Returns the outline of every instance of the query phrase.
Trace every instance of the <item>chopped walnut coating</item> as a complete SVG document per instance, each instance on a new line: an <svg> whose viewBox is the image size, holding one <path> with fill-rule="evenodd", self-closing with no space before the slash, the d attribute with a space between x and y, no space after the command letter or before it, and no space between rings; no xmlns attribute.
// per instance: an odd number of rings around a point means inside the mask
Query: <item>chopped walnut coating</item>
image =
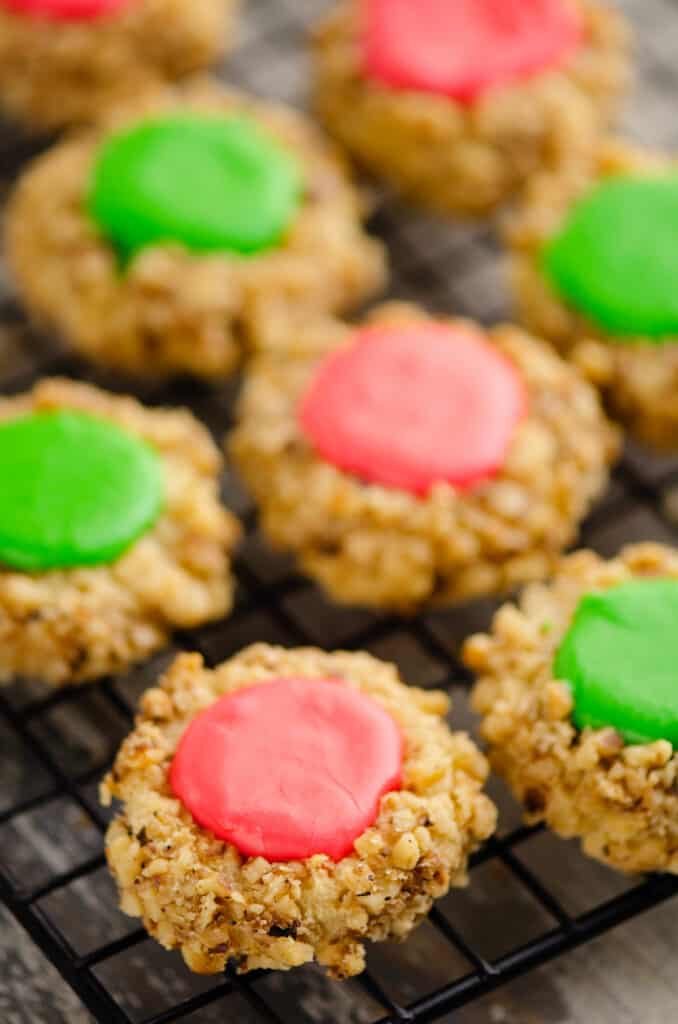
<svg viewBox="0 0 678 1024"><path fill-rule="evenodd" d="M56 20L11 12L6 5L0 6L0 110L34 131L52 131L69 125L93 122L117 104L134 102L145 90L182 77L215 62L230 43L235 28L236 0L135 0L110 16L88 20Z"/></svg>
<svg viewBox="0 0 678 1024"><path fill-rule="evenodd" d="M265 354L252 365L240 402L239 422L228 443L241 475L259 503L263 529L275 545L296 552L302 568L321 583L336 600L410 612L425 604L458 602L489 593L507 591L521 582L546 576L565 547L575 537L579 522L607 484L608 469L618 450L618 435L603 416L595 391L577 373L547 347L514 326L500 326L488 331L489 340L514 363L526 381L530 411L517 430L503 466L495 477L469 491L460 491L445 483L436 484L426 498L383 486L369 485L319 458L298 424L297 405L324 352L351 339L351 327L327 321L294 333L284 358ZM431 318L417 307L393 303L376 309L369 319L370 324L424 323Z"/></svg>
<svg viewBox="0 0 678 1024"><path fill-rule="evenodd" d="M207 378L226 377L256 349L279 348L308 316L351 308L384 285L386 257L381 243L368 237L362 227L363 206L336 153L306 117L292 110L230 91L209 80L195 80L181 89L152 92L118 113L94 131L69 138L38 159L21 178L9 205L6 228L7 257L16 284L29 312L37 322L55 330L64 342L96 362L130 373L148 375L188 373ZM305 184L304 199L281 243L250 258L226 252L195 253L174 242L145 247L124 269L113 246L100 232L86 205L91 170L102 142L116 131L146 116L180 111L218 117L240 115L250 118L297 158Z"/></svg>
<svg viewBox="0 0 678 1024"><path fill-rule="evenodd" d="M495 807L481 791L488 772L485 760L465 733L452 733L442 719L449 707L446 694L405 686L394 667L363 653L325 653L315 649L284 650L259 643L210 671L198 655L181 655L158 685L143 696L134 731L123 744L113 769L102 785L102 801L121 800L123 809L107 831L107 860L120 888L122 910L142 919L149 932L167 948L179 948L188 966L200 973L218 972L232 959L242 972L260 968L288 969L316 959L336 978L355 975L364 969L365 942L405 937L450 886L465 886L468 854L495 829ZM271 863L261 857L248 858L198 825L171 790L167 774L180 737L192 718L225 694L275 678L300 676L315 679L339 678L379 702L401 727L405 741L402 788L383 796L376 821L355 841L353 853L336 863L322 853L301 861Z"/></svg>
<svg viewBox="0 0 678 1024"><path fill-rule="evenodd" d="M575 202L599 182L620 175L663 175L675 172L676 161L613 139L599 145L592 159L571 173L536 176L526 191L523 206L508 225L507 240L512 249L511 277L520 321L556 345L600 391L610 412L642 440L661 448L678 448L678 340L611 336L566 302L547 278L541 266L541 255L544 245L557 233Z"/></svg>
<svg viewBox="0 0 678 1024"><path fill-rule="evenodd" d="M28 412L66 408L105 418L149 442L156 450L163 466L165 487L164 508L155 525L110 565L33 573L0 568L0 681L8 682L16 675L38 677L58 687L121 671L165 645L173 628L190 628L227 614L234 598L229 556L241 532L236 520L219 500L219 476L222 460L206 429L186 410L146 409L133 399L111 395L88 385L60 379L43 379L30 393L0 400L0 421Z"/></svg>
<svg viewBox="0 0 678 1024"><path fill-rule="evenodd" d="M317 28L314 40L316 110L330 131L360 163L377 176L385 178L408 199L441 213L484 214L506 200L536 171L576 165L589 156L601 127L608 122L629 79L628 30L619 13L589 0L580 2L584 27L584 42L562 66L495 89L470 106L451 98L412 90L392 89L364 76L360 48L359 0L343 0Z"/></svg>
<svg viewBox="0 0 678 1024"><path fill-rule="evenodd" d="M614 728L576 730L571 718L573 700L570 688L552 674L555 655L581 598L588 592L606 589L635 578L657 576L678 579L678 551L649 543L628 547L609 562L586 550L564 558L551 584L527 586L518 604L507 604L496 614L491 633L472 637L465 646L465 663L479 675L472 702L483 718L481 733L488 742L492 767L505 778L518 799L524 804L529 822L544 821L562 837L580 837L585 852L624 872L666 871L678 874L678 757L665 740L628 746Z"/></svg>

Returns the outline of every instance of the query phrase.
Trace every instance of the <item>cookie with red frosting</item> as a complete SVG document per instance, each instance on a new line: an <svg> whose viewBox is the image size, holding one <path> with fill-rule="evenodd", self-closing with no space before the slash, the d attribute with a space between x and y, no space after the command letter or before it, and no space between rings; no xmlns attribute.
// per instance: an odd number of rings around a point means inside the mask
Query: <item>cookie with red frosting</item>
<svg viewBox="0 0 678 1024"><path fill-rule="evenodd" d="M335 322L315 324L296 334L285 359L262 355L251 368L241 400L238 421L229 449L259 505L263 529L275 545L296 552L303 569L340 601L410 611L428 603L444 604L509 589L521 580L545 576L553 560L575 535L580 520L606 485L609 465L617 450L617 434L603 416L594 389L544 344L509 325L488 330L470 322L431 317L415 307L394 303L377 309L365 324L356 328Z"/></svg>
<svg viewBox="0 0 678 1024"><path fill-rule="evenodd" d="M628 76L627 39L623 19L593 0L383 0L344 0L317 28L314 44L317 109L331 132L364 167L411 200L442 213L483 214L501 204L538 169L575 164L590 152L600 128L611 118Z"/></svg>
<svg viewBox="0 0 678 1024"><path fill-rule="evenodd" d="M326 653L313 649L284 650L259 643L209 671L198 655L180 655L160 683L143 696L135 728L122 746L113 769L102 785L102 801L120 800L122 806L106 837L107 860L120 889L122 910L139 918L165 948L179 948L189 968L201 973L219 972L232 960L242 972L262 968L288 969L317 959L337 979L357 974L364 968L366 941L405 937L449 888L465 886L468 855L495 829L495 807L482 791L487 773L485 760L465 733L451 732L443 718L450 707L446 694L405 686L394 667L363 653Z"/></svg>
<svg viewBox="0 0 678 1024"><path fill-rule="evenodd" d="M655 152L613 138L601 141L587 165L574 174L546 174L537 176L526 190L522 204L511 220L506 237L511 250L510 271L518 316L528 329L546 336L599 389L610 414L643 441L660 449L678 451L678 292L675 285L678 268L678 160L674 154Z"/></svg>
<svg viewBox="0 0 678 1024"><path fill-rule="evenodd" d="M32 132L54 131L71 125L91 122L115 104L134 102L144 91L181 78L216 61L231 44L238 0L49 0L0 0L0 112Z"/></svg>

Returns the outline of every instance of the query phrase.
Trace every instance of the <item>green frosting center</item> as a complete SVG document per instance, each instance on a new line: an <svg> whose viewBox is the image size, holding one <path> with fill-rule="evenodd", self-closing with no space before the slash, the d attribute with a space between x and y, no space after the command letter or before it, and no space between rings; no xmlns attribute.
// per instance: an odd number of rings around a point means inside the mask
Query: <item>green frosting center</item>
<svg viewBox="0 0 678 1024"><path fill-rule="evenodd" d="M149 245L172 242L183 244L192 251L226 251L242 255L255 254L277 245L294 217L302 197L302 179L294 158L245 118L178 115L143 122L123 133L114 136L103 145L93 170L88 201L91 214L125 260Z"/></svg>
<svg viewBox="0 0 678 1024"><path fill-rule="evenodd" d="M550 241L543 253L543 267L556 290L574 307L620 342L632 336L643 336L657 343L678 336L678 176L647 178L614 178L599 185L575 206L560 233Z"/></svg>
<svg viewBox="0 0 678 1024"><path fill-rule="evenodd" d="M664 738L678 748L678 580L660 579L638 579L599 593L588 594L581 600L571 626L557 653L554 668L555 678L565 681L571 686L574 698L573 719L578 728L615 727L628 743L645 743Z"/></svg>
<svg viewBox="0 0 678 1024"><path fill-rule="evenodd" d="M111 563L153 525L161 510L164 489L160 459L147 444L109 422L75 412L61 411L29 415L0 424L0 563L25 572Z"/></svg>

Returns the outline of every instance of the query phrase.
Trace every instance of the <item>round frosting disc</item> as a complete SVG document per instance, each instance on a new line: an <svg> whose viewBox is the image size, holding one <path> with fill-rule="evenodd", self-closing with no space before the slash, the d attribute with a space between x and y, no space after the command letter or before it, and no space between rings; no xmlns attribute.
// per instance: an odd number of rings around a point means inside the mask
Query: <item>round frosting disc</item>
<svg viewBox="0 0 678 1024"><path fill-rule="evenodd" d="M543 258L544 268L554 287L571 305L613 336L611 341L623 341L623 336L643 336L659 342L668 337L675 340L678 330L678 176L645 178L614 178L602 183L576 205L561 230L546 247Z"/></svg>
<svg viewBox="0 0 678 1024"><path fill-rule="evenodd" d="M578 728L614 727L628 743L647 743L659 739L666 739L678 748L678 580L663 579L638 579L601 592L588 594L581 600L571 626L556 654L554 676L572 686L574 698L574 721Z"/></svg>
<svg viewBox="0 0 678 1024"><path fill-rule="evenodd" d="M107 421L71 411L32 414L0 424L0 563L19 570L36 571L110 563L120 556L138 537L152 526L160 513L163 497L162 469L158 457L147 444Z"/></svg>
<svg viewBox="0 0 678 1024"><path fill-rule="evenodd" d="M116 13L131 2L131 0L0 0L0 5L18 14L56 20L88 20Z"/></svg>
<svg viewBox="0 0 678 1024"><path fill-rule="evenodd" d="M349 345L331 354L322 362L300 404L299 417L303 432L321 457L335 466L368 482L425 496L434 484L444 481L458 488L470 488L495 474L502 466L527 403L524 385L517 368L481 335L469 329L433 323L369 328L359 331Z"/></svg>
<svg viewBox="0 0 678 1024"><path fill-rule="evenodd" d="M171 767L171 787L199 824L236 847L244 856L261 856L272 862L304 859L322 853L337 861L351 853L354 841L376 820L381 797L401 784L403 738L394 720L376 701L335 679L285 678L243 688L218 700L190 723L183 735Z"/></svg>
<svg viewBox="0 0 678 1024"><path fill-rule="evenodd" d="M577 45L581 36L581 24L576 5L569 0L363 0L365 73L392 88L429 92L448 96L462 102L472 102L489 90L546 70L561 63Z"/></svg>
<svg viewBox="0 0 678 1024"><path fill-rule="evenodd" d="M177 242L194 251L224 251L242 255L255 254L277 245L297 212L302 193L301 177L295 159L247 119L183 114L145 121L110 139L102 147L93 171L89 199L90 212L102 231L126 258L149 245Z"/></svg>

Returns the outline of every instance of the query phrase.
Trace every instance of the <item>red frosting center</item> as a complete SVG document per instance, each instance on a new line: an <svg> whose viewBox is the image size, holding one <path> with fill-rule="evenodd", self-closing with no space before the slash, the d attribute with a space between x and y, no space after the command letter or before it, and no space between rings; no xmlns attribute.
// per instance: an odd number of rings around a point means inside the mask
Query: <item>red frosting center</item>
<svg viewBox="0 0 678 1024"><path fill-rule="evenodd" d="M289 678L244 688L222 698L193 720L181 740L169 774L172 788L199 824L235 846L244 856L261 856L272 862L303 859L322 853L337 861L351 853L354 841L376 820L381 797L401 784L403 738L393 718L375 701L338 680Z"/></svg>
<svg viewBox="0 0 678 1024"><path fill-rule="evenodd" d="M56 20L88 20L115 13L131 0L1 0L1 5L19 14Z"/></svg>
<svg viewBox="0 0 678 1024"><path fill-rule="evenodd" d="M581 19L572 0L364 0L364 57L366 74L392 87L443 94L464 102L472 102L489 89L531 75L560 63L580 41L582 33Z"/></svg>
<svg viewBox="0 0 678 1024"><path fill-rule="evenodd" d="M368 328L357 333L353 343L324 358L298 410L302 429L322 458L367 481L424 496L436 482L446 482L458 488L469 488L494 474L503 464L517 426L527 406L523 382L514 365L473 329L430 323L400 327Z"/></svg>

